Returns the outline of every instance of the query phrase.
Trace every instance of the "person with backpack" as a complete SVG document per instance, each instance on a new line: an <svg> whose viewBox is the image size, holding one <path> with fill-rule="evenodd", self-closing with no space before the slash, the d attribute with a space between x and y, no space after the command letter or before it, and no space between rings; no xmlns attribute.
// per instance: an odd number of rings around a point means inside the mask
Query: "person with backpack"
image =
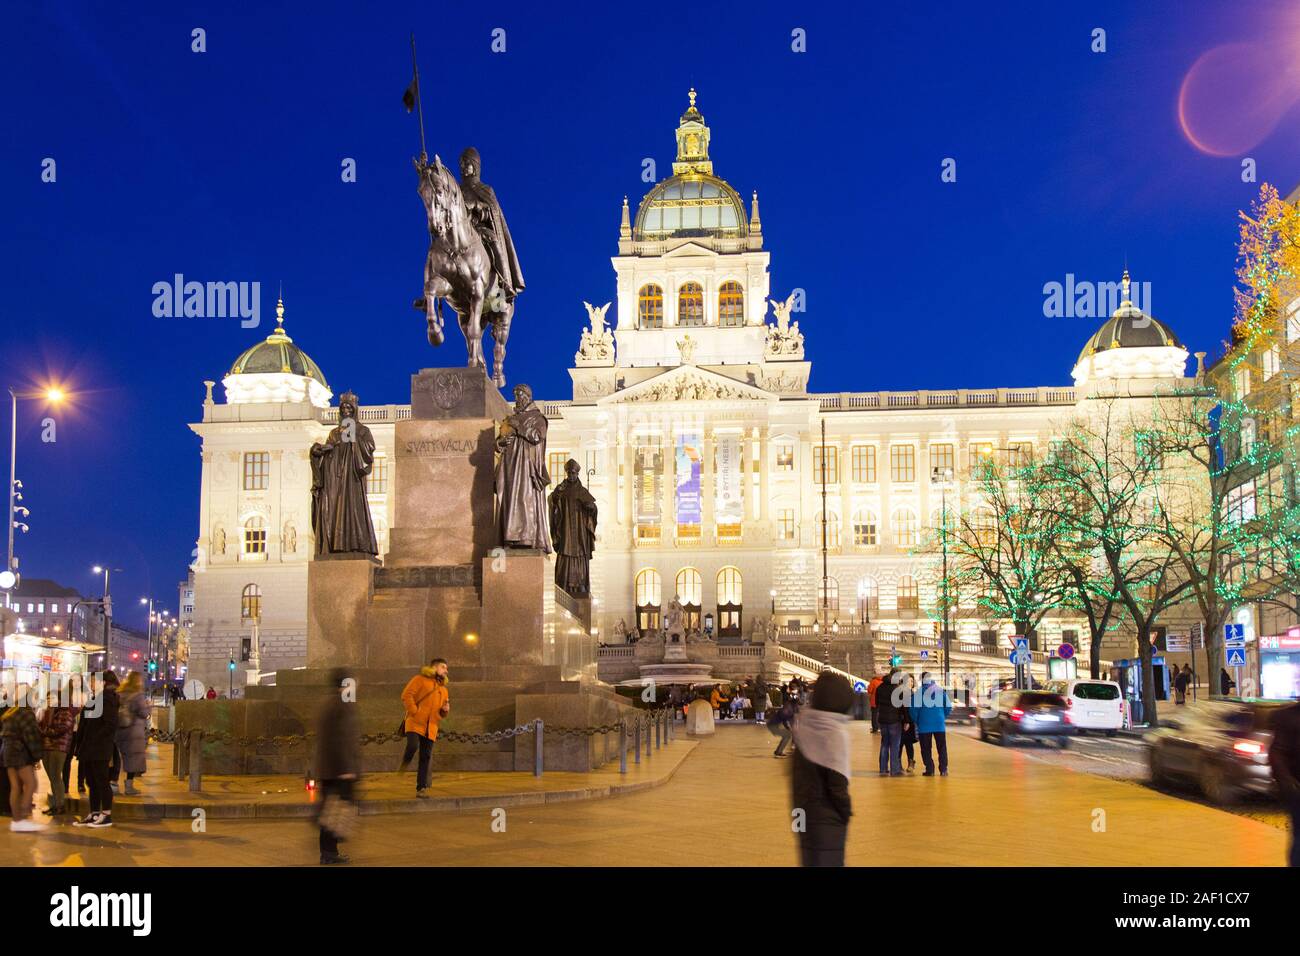
<svg viewBox="0 0 1300 956"><path fill-rule="evenodd" d="M428 666L422 667L420 672L408 682L401 695L405 716L402 726L406 735L406 748L399 767L399 772L406 772L418 749L419 757L416 786L416 797L429 798L430 768L433 744L437 738L439 725L449 712L448 667L445 659L433 658Z"/></svg>
<svg viewBox="0 0 1300 956"><path fill-rule="evenodd" d="M0 717L0 754L10 786L11 832L41 832L49 825L31 818L36 787L35 769L43 757L43 743L34 709L30 705L31 687L26 684L18 684L15 697Z"/></svg>

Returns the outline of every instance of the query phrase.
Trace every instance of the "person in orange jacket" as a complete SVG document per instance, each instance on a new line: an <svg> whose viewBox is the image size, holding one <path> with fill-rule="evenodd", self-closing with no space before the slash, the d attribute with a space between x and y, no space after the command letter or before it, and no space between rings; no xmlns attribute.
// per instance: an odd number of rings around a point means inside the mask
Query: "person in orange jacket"
<svg viewBox="0 0 1300 956"><path fill-rule="evenodd" d="M406 746L398 772L406 771L417 751L419 755L416 786L416 797L429 798L430 766L433 744L437 738L440 721L449 714L448 667L444 658L434 658L429 665L421 668L420 673L411 679L405 687L401 696L405 711L404 729L406 734Z"/></svg>
<svg viewBox="0 0 1300 956"><path fill-rule="evenodd" d="M871 679L867 686L867 692L869 700L871 721L871 734L879 734L877 702L877 691L879 687L883 682L883 678L879 673Z"/></svg>

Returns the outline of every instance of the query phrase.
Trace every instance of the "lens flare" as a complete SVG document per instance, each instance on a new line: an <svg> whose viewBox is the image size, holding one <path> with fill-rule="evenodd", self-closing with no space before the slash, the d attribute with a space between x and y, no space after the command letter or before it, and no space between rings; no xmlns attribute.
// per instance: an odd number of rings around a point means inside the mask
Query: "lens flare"
<svg viewBox="0 0 1300 956"><path fill-rule="evenodd" d="M1300 100L1300 79L1280 43L1240 42L1216 46L1200 56L1186 73L1180 88L1177 105L1180 128L1190 144L1202 153L1220 157L1239 155L1253 148L1271 133L1286 112Z"/></svg>

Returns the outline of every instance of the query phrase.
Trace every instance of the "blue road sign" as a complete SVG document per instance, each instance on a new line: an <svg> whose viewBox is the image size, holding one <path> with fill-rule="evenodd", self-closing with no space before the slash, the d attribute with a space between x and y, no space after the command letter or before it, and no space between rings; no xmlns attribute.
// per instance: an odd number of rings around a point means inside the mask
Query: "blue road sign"
<svg viewBox="0 0 1300 956"><path fill-rule="evenodd" d="M867 685L864 681L859 680L854 683L854 691L859 693L867 691Z"/></svg>
<svg viewBox="0 0 1300 956"><path fill-rule="evenodd" d="M1009 655L1010 662L1018 666L1030 664L1032 658L1028 650L1023 648L1018 648Z"/></svg>
<svg viewBox="0 0 1300 956"><path fill-rule="evenodd" d="M1225 641L1244 640L1245 636L1244 624L1238 623L1224 624L1224 631Z"/></svg>
<svg viewBox="0 0 1300 956"><path fill-rule="evenodd" d="M1246 657L1244 649L1238 648L1231 648L1227 650L1227 666L1236 667L1242 667L1246 666Z"/></svg>
<svg viewBox="0 0 1300 956"><path fill-rule="evenodd" d="M927 649L923 649L919 652L921 660L927 660L929 656L929 652Z"/></svg>
<svg viewBox="0 0 1300 956"><path fill-rule="evenodd" d="M1075 650L1072 644L1064 643L1058 647L1057 652L1058 656L1062 659L1068 660L1074 656Z"/></svg>

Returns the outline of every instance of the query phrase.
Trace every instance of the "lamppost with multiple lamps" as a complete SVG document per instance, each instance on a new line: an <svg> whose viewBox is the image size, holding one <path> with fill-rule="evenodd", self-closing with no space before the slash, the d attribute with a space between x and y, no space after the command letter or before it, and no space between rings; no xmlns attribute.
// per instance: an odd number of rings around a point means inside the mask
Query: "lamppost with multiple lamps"
<svg viewBox="0 0 1300 956"><path fill-rule="evenodd" d="M10 606L13 589L18 585L18 562L15 552L15 530L22 530L25 534L29 529L27 523L18 519L29 517L30 513L26 507L19 504L23 499L21 492L23 487L16 475L17 430L18 422L17 409L19 394L12 386L8 390L11 397L11 435L7 543L7 560L4 568L0 570L0 590L5 591L5 607ZM65 393L60 387L52 386L44 390L43 397L52 404L57 405L64 399Z"/></svg>

